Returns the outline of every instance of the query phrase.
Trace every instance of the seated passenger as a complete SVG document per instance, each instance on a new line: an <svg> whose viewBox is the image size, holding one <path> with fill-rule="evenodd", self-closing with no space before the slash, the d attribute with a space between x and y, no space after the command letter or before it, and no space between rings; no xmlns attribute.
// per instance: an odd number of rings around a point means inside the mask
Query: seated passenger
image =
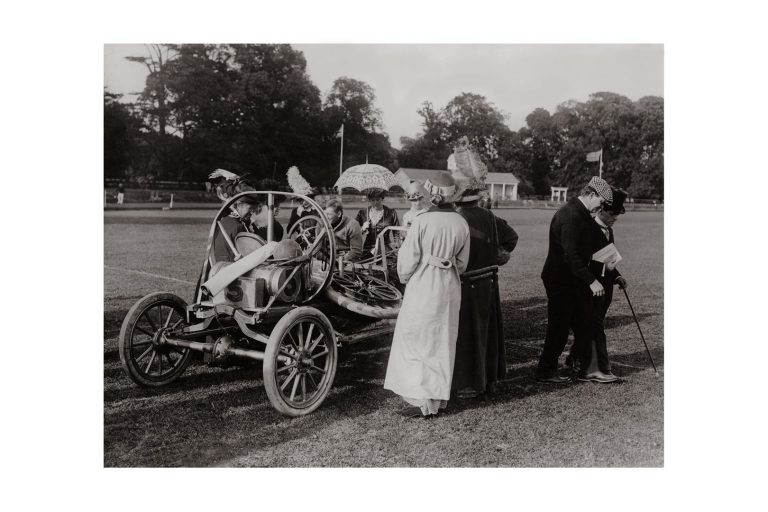
<svg viewBox="0 0 768 512"><path fill-rule="evenodd" d="M235 237L238 233L250 231L250 219L252 211L261 204L257 198L252 196L244 196L236 201L231 207L231 211L230 215L221 219L220 224L232 243L234 244ZM227 261L234 261L234 254L229 245L224 238L221 230L217 227L213 242L214 262Z"/></svg>
<svg viewBox="0 0 768 512"><path fill-rule="evenodd" d="M355 220L343 215L343 206L341 201L334 199L327 202L325 206L324 212L334 232L337 252L344 252L344 261L348 261L352 262L358 260L362 256L363 248L363 239L361 229L359 223Z"/></svg>
<svg viewBox="0 0 768 512"><path fill-rule="evenodd" d="M269 209L267 205L263 203L259 203L253 210L251 216L251 221L252 227L251 231L265 240L268 241L268 215ZM276 220L276 215L273 208L273 219L272 223L273 227L273 241L281 241L284 233L282 225Z"/></svg>

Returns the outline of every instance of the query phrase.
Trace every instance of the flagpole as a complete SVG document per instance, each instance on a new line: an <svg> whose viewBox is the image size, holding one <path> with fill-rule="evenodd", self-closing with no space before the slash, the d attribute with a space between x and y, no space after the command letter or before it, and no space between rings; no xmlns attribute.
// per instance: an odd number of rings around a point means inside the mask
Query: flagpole
<svg viewBox="0 0 768 512"><path fill-rule="evenodd" d="M344 129L344 125L342 122L341 129L341 137L340 158L339 175L341 179L343 169L343 151ZM337 187L338 198L340 201L342 200L341 189L340 187Z"/></svg>
<svg viewBox="0 0 768 512"><path fill-rule="evenodd" d="M602 146L600 151L599 166L599 177L602 178L602 172L603 166L602 159L603 149Z"/></svg>
<svg viewBox="0 0 768 512"><path fill-rule="evenodd" d="M342 122L341 129L341 139L340 160L340 168L339 166L340 178L342 174L343 162L343 151L344 131L344 126Z"/></svg>

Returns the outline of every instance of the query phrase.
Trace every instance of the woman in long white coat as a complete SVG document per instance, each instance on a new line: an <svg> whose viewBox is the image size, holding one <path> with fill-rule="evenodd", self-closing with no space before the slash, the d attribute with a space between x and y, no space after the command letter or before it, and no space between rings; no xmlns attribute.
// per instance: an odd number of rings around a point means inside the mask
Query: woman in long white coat
<svg viewBox="0 0 768 512"><path fill-rule="evenodd" d="M401 415L413 417L434 415L446 406L450 395L461 301L461 285L459 276L466 268L469 256L470 238L468 223L453 209L454 181L450 174L444 172L439 177L426 181L425 186L433 205L428 211L417 216L411 226L409 232L398 253L397 271L402 282L407 283L394 334L384 386L399 395L412 406L399 411Z"/></svg>

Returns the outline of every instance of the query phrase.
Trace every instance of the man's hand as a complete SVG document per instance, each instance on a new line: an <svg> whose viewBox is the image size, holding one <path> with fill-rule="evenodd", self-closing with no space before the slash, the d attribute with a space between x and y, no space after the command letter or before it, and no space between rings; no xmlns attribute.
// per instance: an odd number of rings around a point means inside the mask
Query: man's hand
<svg viewBox="0 0 768 512"><path fill-rule="evenodd" d="M628 285L626 280L624 277L620 276L616 278L616 282L621 289L626 289Z"/></svg>
<svg viewBox="0 0 768 512"><path fill-rule="evenodd" d="M601 283L597 280L595 280L590 284L590 288L593 294L593 296L603 296L605 292L604 288Z"/></svg>

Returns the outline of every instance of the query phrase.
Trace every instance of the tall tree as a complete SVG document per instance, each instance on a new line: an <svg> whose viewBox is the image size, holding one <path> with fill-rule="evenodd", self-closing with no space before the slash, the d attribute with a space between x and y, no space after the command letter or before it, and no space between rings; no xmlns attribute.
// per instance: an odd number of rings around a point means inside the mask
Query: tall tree
<svg viewBox="0 0 768 512"><path fill-rule="evenodd" d="M498 158L502 140L509 135L510 131L504 122L504 115L483 96L471 93L462 93L454 98L442 109L436 110L430 102L425 101L417 112L422 118L423 132L414 139L406 138L401 141L402 147L398 155L400 165L408 167L419 167L445 169L448 157L452 151L451 145L462 136L467 136L471 143L491 170L495 170L494 164Z"/></svg>
<svg viewBox="0 0 768 512"><path fill-rule="evenodd" d="M486 162L492 162L498 157L499 143L502 138L508 134L510 130L505 124L503 114L490 102L483 96L472 93L462 93L451 100L442 111L442 118L447 128L447 136L453 142L466 135L472 144Z"/></svg>
<svg viewBox="0 0 768 512"><path fill-rule="evenodd" d="M344 127L344 168L367 162L379 164L391 169L394 165L396 153L391 146L387 134L382 131L381 111L375 105L376 96L372 87L363 81L347 77L341 77L335 80L323 103L323 117L326 133L334 135L343 123Z"/></svg>
<svg viewBox="0 0 768 512"><path fill-rule="evenodd" d="M140 134L141 120L131 112L129 108L120 102L121 95L104 91L104 171L105 177L126 179L137 153Z"/></svg>

